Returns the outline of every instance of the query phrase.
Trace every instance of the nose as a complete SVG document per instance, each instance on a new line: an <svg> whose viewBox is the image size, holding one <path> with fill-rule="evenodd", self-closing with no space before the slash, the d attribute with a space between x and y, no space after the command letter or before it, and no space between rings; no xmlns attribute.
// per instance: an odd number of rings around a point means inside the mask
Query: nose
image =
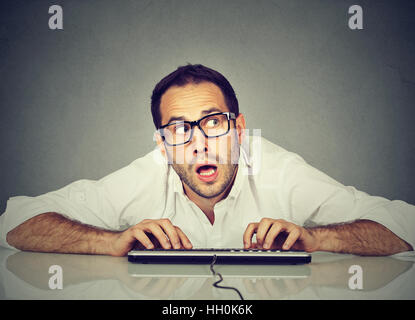
<svg viewBox="0 0 415 320"><path fill-rule="evenodd" d="M194 157L195 156L205 153L208 151L208 140L201 131L199 127L195 126L191 143L191 145Z"/></svg>

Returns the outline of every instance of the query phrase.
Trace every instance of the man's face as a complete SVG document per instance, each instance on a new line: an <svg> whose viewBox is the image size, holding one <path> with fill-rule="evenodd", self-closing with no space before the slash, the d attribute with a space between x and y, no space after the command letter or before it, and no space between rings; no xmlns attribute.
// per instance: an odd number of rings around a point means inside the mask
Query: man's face
<svg viewBox="0 0 415 320"><path fill-rule="evenodd" d="M194 129L192 140L184 145L170 146L163 143L160 137L156 141L185 186L200 196L206 198L214 198L224 193L233 182L236 174L239 155L239 146L242 140L242 135L245 124L243 116L241 113L236 120L236 127L234 121L230 120L230 130L228 134L214 138L206 138L196 125ZM220 112L229 112L222 92L218 86L208 81L197 84L190 83L182 87L174 86L168 89L162 96L160 106L161 122L163 126L176 120L195 121L207 115Z"/></svg>

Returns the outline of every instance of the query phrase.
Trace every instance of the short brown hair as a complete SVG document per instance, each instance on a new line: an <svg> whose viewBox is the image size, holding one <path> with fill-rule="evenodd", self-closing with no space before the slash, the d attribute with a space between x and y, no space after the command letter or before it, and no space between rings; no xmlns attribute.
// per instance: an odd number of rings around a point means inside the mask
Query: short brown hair
<svg viewBox="0 0 415 320"><path fill-rule="evenodd" d="M179 68L162 79L154 88L151 99L151 110L154 124L157 130L161 125L160 104L162 95L172 86L183 86L189 83L194 83L196 84L204 81L213 83L220 88L224 96L226 104L230 112L234 113L236 117L239 115L239 106L237 98L233 88L227 79L223 75L216 71L200 64L193 65L188 63L188 65L179 67Z"/></svg>

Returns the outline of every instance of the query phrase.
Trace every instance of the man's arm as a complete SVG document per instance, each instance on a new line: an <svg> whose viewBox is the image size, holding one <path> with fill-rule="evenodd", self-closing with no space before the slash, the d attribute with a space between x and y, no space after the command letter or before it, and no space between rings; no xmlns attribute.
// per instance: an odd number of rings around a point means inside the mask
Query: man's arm
<svg viewBox="0 0 415 320"><path fill-rule="evenodd" d="M94 254L109 254L110 244L115 238L117 234L114 232L103 230L71 220L57 213L51 212L38 215L24 222L12 230L7 233L7 242L12 246L20 250L44 252Z"/></svg>
<svg viewBox="0 0 415 320"><path fill-rule="evenodd" d="M247 249L253 245L267 249L274 248L287 250L291 249L311 252L318 251L327 251L341 253L347 253L359 255L390 255L405 251L413 251L412 246L397 236L384 226L376 222L368 220L359 220L349 223L309 228L304 228L287 221L264 218L258 223L253 223L249 224L244 234L244 245ZM256 233L257 244L252 244L251 240L254 233Z"/></svg>
<svg viewBox="0 0 415 320"><path fill-rule="evenodd" d="M321 227L316 227L307 230L318 239L320 251L329 251L341 253L350 253L360 255L389 255L401 252L413 250L412 246L397 236L387 228L377 222L369 220L358 220L351 223L332 225Z"/></svg>
<svg viewBox="0 0 415 320"><path fill-rule="evenodd" d="M43 252L97 254L120 256L124 256L138 243L147 248L152 248L159 246L168 249L172 247L177 248L185 247L189 250L192 246L189 240L181 230L177 227L172 225L168 219L153 220L147 219L121 232L104 230L68 219L57 213L51 212L34 216L7 233L7 242L12 246L21 250Z"/></svg>

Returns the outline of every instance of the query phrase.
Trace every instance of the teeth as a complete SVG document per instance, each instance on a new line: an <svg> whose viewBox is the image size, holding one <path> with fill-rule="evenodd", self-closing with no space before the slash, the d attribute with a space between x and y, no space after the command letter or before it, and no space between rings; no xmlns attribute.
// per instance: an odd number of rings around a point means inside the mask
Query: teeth
<svg viewBox="0 0 415 320"><path fill-rule="evenodd" d="M214 174L215 170L216 169L212 169L206 172L201 172L200 175L203 176L208 176Z"/></svg>

